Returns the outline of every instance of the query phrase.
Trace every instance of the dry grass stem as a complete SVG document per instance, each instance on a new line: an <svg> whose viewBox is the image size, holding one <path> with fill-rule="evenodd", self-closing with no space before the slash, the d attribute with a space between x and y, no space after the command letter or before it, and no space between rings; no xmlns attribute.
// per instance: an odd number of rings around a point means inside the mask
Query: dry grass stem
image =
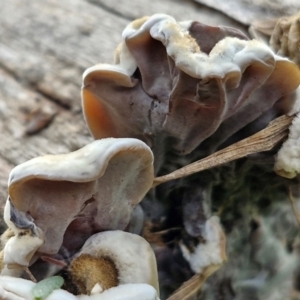
<svg viewBox="0 0 300 300"><path fill-rule="evenodd" d="M211 276L216 270L220 268L221 265L212 265L208 267L200 274L197 274L192 277L187 281L176 291L166 300L187 300L194 299L195 296L201 288L209 276Z"/></svg>
<svg viewBox="0 0 300 300"><path fill-rule="evenodd" d="M24 270L29 277L31 281L34 281L32 282L37 283L37 280L36 279L31 272L28 267L24 267Z"/></svg>
<svg viewBox="0 0 300 300"><path fill-rule="evenodd" d="M292 116L283 115L272 121L266 128L251 136L226 148L216 152L209 156L186 166L166 175L154 178L153 187L166 182L191 175L198 172L222 165L223 164L233 161L251 154L271 150L274 146L288 136L288 129L294 117Z"/></svg>

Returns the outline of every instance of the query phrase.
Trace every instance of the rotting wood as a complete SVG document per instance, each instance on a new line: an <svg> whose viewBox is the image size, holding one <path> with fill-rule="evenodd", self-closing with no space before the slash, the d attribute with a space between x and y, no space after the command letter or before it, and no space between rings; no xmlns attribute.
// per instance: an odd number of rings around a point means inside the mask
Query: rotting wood
<svg viewBox="0 0 300 300"><path fill-rule="evenodd" d="M213 9L190 0L176 0L170 1L150 0L152 1L144 0L132 1L130 5L126 2L121 2L117 0L87 0L90 2L114 14L124 16L127 20L131 20L139 18L142 16L150 16L157 13L162 13L171 15L178 21L183 21L192 20L201 22L205 24L214 26L218 25L235 27L247 33L246 27L240 23L235 21L231 18Z"/></svg>
<svg viewBox="0 0 300 300"><path fill-rule="evenodd" d="M287 15L291 15L297 13L300 8L300 4L298 0L287 0L283 1L279 0L271 0L273 1L265 0L256 1L250 0L229 0L225 1L221 0L194 0L200 3L223 12L224 13L241 22L241 23L250 25L254 21L261 20L270 19Z"/></svg>
<svg viewBox="0 0 300 300"><path fill-rule="evenodd" d="M121 39L121 32L130 19L159 12L167 13L181 20L192 19L213 25L234 25L225 22L224 16L205 15L208 10L203 9L189 1L155 0L136 0L128 2L122 2L114 0L69 0L63 1L47 0L43 1L33 0L11 0L2 2L0 6L0 187L0 211L7 196L7 182L9 171L16 165L36 156L48 153L63 153L75 150L92 140L85 125L80 108L80 90L82 71L98 62L111 62L113 58L113 51ZM31 136L26 135L27 117L31 110L40 109L54 109L56 113L48 127L38 133ZM201 287L198 274L182 287L181 294L174 294L169 300L183 299L182 295L188 290L190 294L195 293ZM271 146L286 136L289 119L286 124L284 131L276 135L276 139L271 139ZM224 156L234 160L226 147ZM218 157L217 163L225 162L222 157ZM211 161L206 162L212 167ZM244 151L239 148L240 154ZM97 2L103 5L96 5Z"/></svg>
<svg viewBox="0 0 300 300"><path fill-rule="evenodd" d="M206 9L192 1L177 1L170 0L162 1L135 0L128 2L124 2L93 0L68 0L64 1L50 0L43 1L33 0L13 0L2 2L0 6L0 171L0 212L7 197L7 182L9 171L16 165L34 157L45 154L64 153L78 149L92 140L82 116L80 94L82 74L85 69L99 62L112 63L114 50L121 39L121 33L132 18L159 13L167 13L181 20L192 19L217 26L222 24L236 26L240 25L220 13L214 14L213 10ZM29 125L28 117L31 112L39 109L56 112L48 126L29 136L25 133ZM242 25L240 29L246 30Z"/></svg>

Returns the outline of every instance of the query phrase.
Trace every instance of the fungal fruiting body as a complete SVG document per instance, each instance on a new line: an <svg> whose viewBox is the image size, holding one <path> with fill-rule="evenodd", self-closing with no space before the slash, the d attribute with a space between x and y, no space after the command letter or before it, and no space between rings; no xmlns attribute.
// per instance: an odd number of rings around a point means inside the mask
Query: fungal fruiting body
<svg viewBox="0 0 300 300"><path fill-rule="evenodd" d="M118 285L118 271L113 261L105 256L101 257L95 257L91 255L87 254L83 254L73 260L69 268L70 273L72 278L72 281L79 290L81 294L93 294L101 292L110 288Z"/></svg>
<svg viewBox="0 0 300 300"><path fill-rule="evenodd" d="M297 14L290 16L286 16L279 19L276 24L270 39L270 45L279 55L287 57L300 66L300 53L299 49L300 45L300 13L298 12Z"/></svg>
<svg viewBox="0 0 300 300"><path fill-rule="evenodd" d="M33 223L31 218L26 219L25 223L23 219L25 214L20 213L18 223L16 224L12 221L15 221L16 214L11 214L15 211L8 198L4 211L4 219L9 228L5 231L1 237L2 250L1 252L1 275L20 276L24 270L24 268L29 266L32 259L35 253L44 243L44 236L42 230Z"/></svg>
<svg viewBox="0 0 300 300"><path fill-rule="evenodd" d="M243 139L263 129L275 118L290 111L296 100L296 90L300 82L300 70L294 63L276 54L265 44L256 40L250 40L241 32L232 28L207 26L198 22L178 22L168 15L159 14L133 21L124 29L122 36L123 40L116 50L114 64L98 64L86 70L83 75L82 102L85 119L92 135L97 139L110 136L117 137L132 137L140 139L149 145L155 156L155 174L160 176L204 157L218 150ZM142 206L147 207L150 217L145 219L154 227L168 231L169 225L183 229L163 249L174 258L180 252L173 243L185 239L199 242L207 236L208 221L213 212L218 213L215 203L222 200L226 190L217 179L219 170L205 172L159 187L143 201ZM209 249L215 243L211 241L206 244L200 242L193 253L181 243L180 251L194 272L200 272L200 266L206 259L216 263L222 260L218 253ZM167 288L177 283L172 267L168 268L163 260L167 255L158 255L158 263L163 269ZM184 275L185 280L192 273L188 271ZM222 196L215 195L220 189Z"/></svg>
<svg viewBox="0 0 300 300"><path fill-rule="evenodd" d="M72 258L67 271L80 296L58 288L44 300L70 299L119 300L158 300L159 293L156 260L150 245L141 237L121 231L127 229L140 233L145 216L138 205L152 186L154 174L165 173L168 168L193 161L263 128L276 116L287 112L294 105L296 89L300 82L300 71L294 63L273 53L268 46L255 40L248 40L244 34L232 28L207 26L198 22L178 22L170 16L159 14L137 20L128 25L123 32L123 41L117 48L114 65L100 64L86 70L83 76L82 101L85 119L93 136L98 140L72 153L39 157L15 167L9 175L9 195L5 208L5 220L9 228L3 239L5 245L0 255L1 274L11 276L0 276L0 297L9 300L31 300L35 283L19 278L25 266L35 268L44 256L48 262ZM167 226L170 221L179 226L178 234L172 241L173 245L165 244L163 250L170 255L169 259L179 256L187 271L181 280L194 273L206 278L219 267L226 258L225 249L225 237L217 218L212 216L211 207L212 175L203 173L178 184L148 194L148 198L155 201L153 216L160 221L157 227ZM279 152L277 167L291 177L298 173L298 168L282 165ZM38 276L44 276L44 269L36 271ZM298 138L298 132L292 132L291 137ZM173 205L180 206L180 216ZM176 220L170 211L178 214ZM171 278L168 285L174 289ZM152 150L155 157L154 168Z"/></svg>
<svg viewBox="0 0 300 300"><path fill-rule="evenodd" d="M72 279L80 294L91 295L85 299L108 299L111 296L122 299L135 300L143 298L148 299L157 299L158 287L156 260L150 245L140 236L115 229L124 229L128 225L134 209L151 187L153 182L153 156L149 147L140 140L128 138L120 139L109 138L95 141L79 150L68 154L51 155L35 158L16 167L11 171L9 181L9 196L5 208L5 220L9 228L2 238L3 249L1 253L1 275L20 277L25 267L34 266L40 257L46 257L48 262L55 261L56 253L66 260L77 253L68 270ZM0 276L0 295L8 300L33 299L29 293L33 286L33 282L23 279ZM57 289L45 299L57 299L63 296L67 299L77 299L66 291ZM121 284L121 289L129 293L123 297L118 289ZM37 272L45 273L44 267ZM85 295L77 298L84 299Z"/></svg>
<svg viewBox="0 0 300 300"><path fill-rule="evenodd" d="M274 54L268 46L256 40L248 40L244 34L234 29L222 27L212 27L196 22L177 22L170 16L160 14L134 21L123 30L123 41L117 49L115 64L99 64L86 70L83 76L82 102L86 121L93 136L97 139L110 136L119 137L134 137L145 141L153 150L156 162L156 172L164 162L165 154L169 151L181 154L188 154L208 139L205 147L208 152L214 150L242 128L271 111L274 115L283 113L293 105L294 99L292 93L300 83L300 72L296 65L288 60ZM287 98L286 105L277 105Z"/></svg>
<svg viewBox="0 0 300 300"><path fill-rule="evenodd" d="M87 240L81 250L71 262L68 271L72 280L74 285L78 288L79 297L59 288L52 290L45 300L64 299L68 300L75 299L90 300L88 299L101 300L115 299L126 300L159 300L158 276L155 257L152 249L148 242L141 237L137 235L121 231L106 231L94 235ZM0 276L0 296L6 295L4 299L9 300L33 300L32 294L37 288L36 284L28 280L4 276Z"/></svg>
<svg viewBox="0 0 300 300"><path fill-rule="evenodd" d="M150 188L153 181L153 157L150 148L141 141L134 139L115 139L114 138L95 141L79 150L68 154L51 155L35 158L16 167L11 171L9 181L9 197L6 204L5 213L5 220L7 224L16 234L8 240L4 250L4 260L5 264L12 250L9 246L14 241L14 250L22 247L23 251L15 254L16 259L27 249L31 254L30 258L27 254L27 266L35 251L38 256L45 254L49 256L58 253L62 247L62 255L67 252L69 256L74 255L91 235L97 232L108 230L125 229L129 222L135 206L139 203ZM32 242L26 244L26 236L19 237L18 232L26 230L39 237L40 244Z"/></svg>
<svg viewBox="0 0 300 300"><path fill-rule="evenodd" d="M80 292L84 294L92 294L96 291L102 291L115 286L131 283L145 283L154 287L159 294L157 269L155 256L148 242L141 237L137 235L121 231L106 231L94 235L88 239L81 250L73 260L69 268L72 280L80 287Z"/></svg>

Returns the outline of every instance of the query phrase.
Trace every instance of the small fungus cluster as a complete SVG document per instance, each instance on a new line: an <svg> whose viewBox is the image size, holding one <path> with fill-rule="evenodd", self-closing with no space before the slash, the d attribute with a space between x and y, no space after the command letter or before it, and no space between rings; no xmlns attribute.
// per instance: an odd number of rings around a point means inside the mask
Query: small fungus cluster
<svg viewBox="0 0 300 300"><path fill-rule="evenodd" d="M31 291L39 284L28 279L29 274L39 281L59 273L65 280L64 285L45 295L45 299L144 300L157 300L169 293L160 291L159 284L164 288L162 266L170 259L170 272L176 273L176 259L182 260L183 281L194 275L217 269L226 259L224 234L218 218L213 216L210 201L211 189L210 174L191 178L192 185L183 180L151 190L154 178L209 154L264 128L270 120L289 111L295 103L295 90L300 82L300 71L294 63L273 53L267 45L255 40L250 40L242 33L232 28L208 26L198 22L178 22L170 16L159 14L132 21L123 32L123 40L116 51L114 64L99 64L86 70L83 76L82 101L84 116L95 141L72 153L38 157L17 166L10 172L4 218L8 228L1 238L2 248L0 255L0 298L10 300L30 300L35 299ZM178 247L169 247L161 241L156 244L145 231L146 225L151 229L174 231ZM180 198L181 213L171 205ZM277 168L281 169L280 154ZM179 286L169 284L173 290ZM148 243L141 234L153 245Z"/></svg>

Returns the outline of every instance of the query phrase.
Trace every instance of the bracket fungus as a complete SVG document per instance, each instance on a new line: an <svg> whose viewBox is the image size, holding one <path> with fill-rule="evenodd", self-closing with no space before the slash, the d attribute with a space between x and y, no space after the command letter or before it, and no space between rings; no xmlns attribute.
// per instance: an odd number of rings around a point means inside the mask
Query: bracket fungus
<svg viewBox="0 0 300 300"><path fill-rule="evenodd" d="M282 113L293 105L293 95L282 105L275 105L291 94L300 83L300 72L296 65L288 60L275 55L269 47L263 43L255 40L248 40L246 36L238 30L224 27L211 27L198 22L177 22L169 15L159 14L133 21L123 32L123 41L116 50L115 64L98 64L86 70L83 76L82 102L86 121L92 134L96 139L107 137L134 137L145 141L153 150L156 162L156 172L164 160L164 155L168 150L181 154L189 153L211 136L207 152L212 151L238 131L270 110L275 110L274 115Z"/></svg>
<svg viewBox="0 0 300 300"><path fill-rule="evenodd" d="M7 201L5 213L5 220L9 228L21 230L32 230L36 228L43 233L44 242L38 249L38 256L45 254L50 255L57 254L61 248L70 257L79 250L87 239L96 232L108 230L125 229L130 220L133 209L139 203L150 188L153 181L153 156L149 147L137 139L115 139L114 138L95 141L80 149L69 154L49 155L35 158L15 167L10 173L9 182L9 197ZM11 237L4 248L4 258L6 255L7 246L14 237ZM25 247L20 238L18 241Z"/></svg>

